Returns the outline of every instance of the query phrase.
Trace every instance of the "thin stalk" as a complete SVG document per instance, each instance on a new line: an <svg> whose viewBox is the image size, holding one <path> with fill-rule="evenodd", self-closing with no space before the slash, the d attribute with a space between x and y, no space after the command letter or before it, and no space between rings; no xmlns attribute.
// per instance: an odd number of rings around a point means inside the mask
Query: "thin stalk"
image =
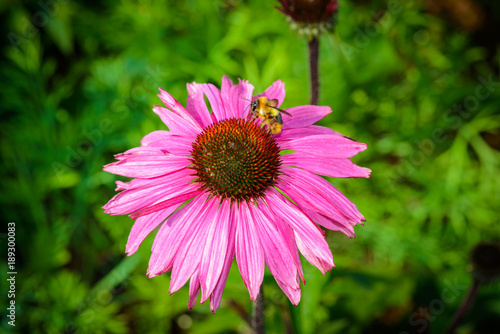
<svg viewBox="0 0 500 334"><path fill-rule="evenodd" d="M263 284L261 284L260 290L255 303L254 304L254 305L251 322L253 329L255 334L265 334L264 313L264 295Z"/></svg>
<svg viewBox="0 0 500 334"><path fill-rule="evenodd" d="M314 36L309 39L308 43L309 55L310 68L311 86L311 105L318 105L319 93L319 83L318 66L319 44L319 36Z"/></svg>
<svg viewBox="0 0 500 334"><path fill-rule="evenodd" d="M446 334L454 334L461 321L465 316L467 314L473 303L477 294L480 284L479 280L474 279L473 283L466 297L457 311L454 316L451 324Z"/></svg>

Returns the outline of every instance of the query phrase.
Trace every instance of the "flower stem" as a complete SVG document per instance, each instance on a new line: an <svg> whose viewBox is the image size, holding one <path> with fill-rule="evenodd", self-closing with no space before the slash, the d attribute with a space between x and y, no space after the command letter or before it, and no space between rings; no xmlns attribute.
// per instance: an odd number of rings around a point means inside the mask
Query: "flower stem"
<svg viewBox="0 0 500 334"><path fill-rule="evenodd" d="M311 105L318 105L319 89L318 63L319 45L319 36L314 36L309 39L308 43L309 55L310 68L311 84Z"/></svg>
<svg viewBox="0 0 500 334"><path fill-rule="evenodd" d="M253 329L255 334L264 334L265 332L264 319L264 296L263 283L260 288L260 290L255 303L254 304L253 312L251 322Z"/></svg>
<svg viewBox="0 0 500 334"><path fill-rule="evenodd" d="M472 305L477 294L480 283L478 279L474 279L473 283L466 297L457 311L454 316L451 324L446 334L454 334L457 328L461 321L467 313Z"/></svg>

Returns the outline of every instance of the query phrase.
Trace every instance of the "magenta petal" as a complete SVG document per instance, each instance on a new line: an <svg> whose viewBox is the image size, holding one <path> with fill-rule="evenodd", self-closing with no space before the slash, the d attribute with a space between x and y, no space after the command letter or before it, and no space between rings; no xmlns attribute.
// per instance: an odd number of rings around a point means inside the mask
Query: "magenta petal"
<svg viewBox="0 0 500 334"><path fill-rule="evenodd" d="M298 128L291 128L285 129L274 137L278 142L289 140L310 136L319 135L332 135L343 136L343 135L329 128L321 126L315 125L310 125L310 126Z"/></svg>
<svg viewBox="0 0 500 334"><path fill-rule="evenodd" d="M237 85L233 85L232 81L225 75L222 80L221 93L221 97L224 104L225 109L226 113L226 118L233 118L242 117L245 109L249 109L250 102L252 97L251 96L254 87L245 80L240 80Z"/></svg>
<svg viewBox="0 0 500 334"><path fill-rule="evenodd" d="M217 198L211 198L204 205L204 211L200 211L197 216L192 216L190 222L186 222L191 225L185 234L180 234L180 237L184 237L184 241L179 248L174 261L171 277L170 287L169 292L173 293L183 286L192 275L197 268L201 260L210 228L213 224L216 218L218 209L219 201ZM203 280L204 277L199 278Z"/></svg>
<svg viewBox="0 0 500 334"><path fill-rule="evenodd" d="M152 254L149 263L148 272L149 278L158 275L171 269L174 263L175 257L186 238L190 237L193 230L198 225L192 223L206 210L207 204L206 205L207 194L201 194L195 198L178 211L171 215L162 225L155 238L152 249Z"/></svg>
<svg viewBox="0 0 500 334"><path fill-rule="evenodd" d="M143 148L152 149L150 148L168 152L172 154L179 155L188 155L191 151L193 142L192 138L176 135L168 131L158 130L160 131L154 131L143 137L141 144Z"/></svg>
<svg viewBox="0 0 500 334"><path fill-rule="evenodd" d="M283 167L283 170L286 175L298 180L302 184L307 185L312 189L318 189L320 194L326 199L338 208L347 216L356 221L364 221L365 219L358 209L356 205L352 202L335 187L326 180L315 174L305 170L297 168Z"/></svg>
<svg viewBox="0 0 500 334"><path fill-rule="evenodd" d="M285 176L277 186L302 208L303 207L319 213L332 220L332 223L324 226L333 230L346 230L344 229L353 230L348 226L360 223L360 219L356 217L350 217L349 215L345 214L335 205L328 200L321 192L321 188L316 188L305 182L300 182L300 180L291 180ZM339 226L332 226L332 224L337 225Z"/></svg>
<svg viewBox="0 0 500 334"><path fill-rule="evenodd" d="M200 289L200 281L199 281L197 272L196 271L190 279L189 292L189 299L187 307L188 310L192 309L196 302Z"/></svg>
<svg viewBox="0 0 500 334"><path fill-rule="evenodd" d="M296 306L297 306L300 301L301 297L301 292L300 285L298 288L294 288L282 282L278 279L276 277L276 282L277 282L279 286L289 299L292 304ZM296 279L298 284L298 276Z"/></svg>
<svg viewBox="0 0 500 334"><path fill-rule="evenodd" d="M128 214L147 207L155 202L174 197L177 197L183 194L198 189L197 185L188 182L192 179L191 171L187 170L183 170L160 178L155 179L150 182L139 187L130 188L114 196L104 207L106 213L115 214Z"/></svg>
<svg viewBox="0 0 500 334"><path fill-rule="evenodd" d="M252 218L246 202L241 202L239 205L239 219L237 220L235 244L237 264L243 280L249 291L251 301L256 300L261 285L263 280L265 263L264 262L264 256L261 243L255 223Z"/></svg>
<svg viewBox="0 0 500 334"><path fill-rule="evenodd" d="M137 219L134 224L129 235L126 247L126 252L128 256L132 255L136 252L140 245L146 237L148 235L161 223L172 213L177 209L179 205L176 205L165 209Z"/></svg>
<svg viewBox="0 0 500 334"><path fill-rule="evenodd" d="M338 135L315 135L313 136L301 137L280 143L280 148L283 150L290 150L306 152L306 153L323 157L340 158L350 158L367 148L366 144L357 142Z"/></svg>
<svg viewBox="0 0 500 334"><path fill-rule="evenodd" d="M213 314L217 310L220 305L223 290L225 286L230 269L234 258L235 250L235 241L236 227L234 226L234 222L237 215L235 214L236 210L230 210L229 215L230 215L229 222L230 226L229 229L228 242L228 246L225 257L224 262L223 268L216 285L210 297L210 305L211 311Z"/></svg>
<svg viewBox="0 0 500 334"><path fill-rule="evenodd" d="M130 215L131 219L136 219L139 217L155 212L159 211L174 205L181 204L190 199L202 193L202 191L198 189L198 185L191 185L191 184L184 188L183 193L178 194L166 200L161 201L156 203Z"/></svg>
<svg viewBox="0 0 500 334"><path fill-rule="evenodd" d="M371 171L370 169L358 166L348 159L341 159L326 157L320 157L304 153L305 152L297 152L290 154L282 155L281 158L283 165L289 165L303 168L317 174L334 177L345 178L369 178Z"/></svg>
<svg viewBox="0 0 500 334"><path fill-rule="evenodd" d="M171 111L166 108L155 105L153 110L160 118L172 133L177 135L184 136L195 139L196 135L201 132L201 126L195 126L191 123L175 113Z"/></svg>
<svg viewBox="0 0 500 334"><path fill-rule="evenodd" d="M271 189L266 193L270 209L279 217L286 217L285 221L294 231L296 239L297 245L300 251L309 262L317 267L324 273L334 267L333 258L325 238L311 220L300 210L286 199L276 189Z"/></svg>
<svg viewBox="0 0 500 334"><path fill-rule="evenodd" d="M146 147L149 143L159 141L170 140L172 133L168 131L162 130L158 130L150 133L144 136L141 141L141 145Z"/></svg>
<svg viewBox="0 0 500 334"><path fill-rule="evenodd" d="M202 291L201 302L203 303L212 293L218 281L224 266L227 250L228 252L228 237L233 224L230 220L230 201L227 200L222 202L216 218L211 222L210 229L207 235L206 243L200 265L200 276L202 283Z"/></svg>
<svg viewBox="0 0 500 334"><path fill-rule="evenodd" d="M307 205L302 205L301 208L307 216L311 219L316 223L330 230L334 231L338 231L343 233L347 236L351 238L355 237L355 232L352 224L346 223L341 223L336 220L326 216L317 211L312 210L304 206Z"/></svg>
<svg viewBox="0 0 500 334"><path fill-rule="evenodd" d="M187 167L190 163L189 158L185 156L180 156L162 153L164 154L160 154L147 156L133 156L104 166L103 170L111 173L128 177L147 178L152 178L171 173Z"/></svg>
<svg viewBox="0 0 500 334"><path fill-rule="evenodd" d="M219 307L221 302L223 290L227 281L228 276L234 257L234 253L235 253L234 244L227 254L230 254L230 256L227 255L225 261L224 265L223 270L215 287L210 297L210 308L212 313L215 313ZM234 238L233 240L233 245L234 243Z"/></svg>
<svg viewBox="0 0 500 334"><path fill-rule="evenodd" d="M171 133L167 132L167 135L163 135L161 140L152 141L147 141L146 144L140 143L143 145L160 149L164 152L167 152L176 155L189 155L192 149L193 140L187 137L175 135ZM151 137L147 139L152 139Z"/></svg>
<svg viewBox="0 0 500 334"><path fill-rule="evenodd" d="M287 251L293 260L293 263L298 274L304 283L305 285L304 274L303 276L302 266L297 246L295 241L295 237L293 229L280 217L276 217L270 210L267 203L264 201L259 201L258 203L261 213L270 221L274 221L276 222L275 226L281 236L281 238L285 244L282 251Z"/></svg>
<svg viewBox="0 0 500 334"><path fill-rule="evenodd" d="M208 109L206 105L203 90L202 84L194 83L187 83L188 96L187 101L186 108L193 116L203 128L204 128L212 124L212 119Z"/></svg>
<svg viewBox="0 0 500 334"><path fill-rule="evenodd" d="M164 152L160 149L161 148L140 146L141 147L136 147L128 150L124 153L116 154L115 157L119 161L140 156L151 156L164 155ZM116 161L115 164L117 163Z"/></svg>
<svg viewBox="0 0 500 334"><path fill-rule="evenodd" d="M265 97L269 99L277 99L278 103L277 107L280 107L284 100L286 95L284 82L280 80L277 80L261 94L257 95L254 96L252 100L254 100L261 97Z"/></svg>
<svg viewBox="0 0 500 334"><path fill-rule="evenodd" d="M334 265L333 260L333 256L330 261L330 259L326 259L317 255L317 250L315 245L312 245L303 239L302 236L295 232L296 240L299 249L302 254L312 265L316 267L325 275L327 271L331 270Z"/></svg>
<svg viewBox="0 0 500 334"><path fill-rule="evenodd" d="M265 257L265 261L271 273L278 279L285 284L297 290L300 286L297 280L297 269L294 264L294 258L292 255L293 250L288 248L289 244L283 239L276 226L274 219L270 220L261 211L265 203L261 202L258 208L252 205L248 206L260 238Z"/></svg>
<svg viewBox="0 0 500 334"><path fill-rule="evenodd" d="M285 110L293 116L291 117L282 113L283 121L283 130L293 128L310 126L332 112L330 107L325 106L305 105L287 109Z"/></svg>
<svg viewBox="0 0 500 334"><path fill-rule="evenodd" d="M227 115L223 101L221 97L221 93L218 88L211 84L202 84L201 87L204 93L209 101L211 108L213 112L212 115L215 116L216 120L220 121L227 118Z"/></svg>
<svg viewBox="0 0 500 334"><path fill-rule="evenodd" d="M198 132L201 131L201 127L197 120L174 98L167 92L160 88L159 87L160 93L158 95L167 108L168 108L185 120L195 128Z"/></svg>

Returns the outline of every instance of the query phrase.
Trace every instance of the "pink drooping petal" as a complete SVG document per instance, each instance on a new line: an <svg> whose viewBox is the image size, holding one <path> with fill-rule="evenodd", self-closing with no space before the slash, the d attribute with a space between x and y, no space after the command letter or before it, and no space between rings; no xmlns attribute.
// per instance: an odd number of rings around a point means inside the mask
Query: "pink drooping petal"
<svg viewBox="0 0 500 334"><path fill-rule="evenodd" d="M283 131L286 129L302 127L310 126L332 112L330 107L325 106L305 105L303 106L293 107L285 110L293 116L285 115L287 114L282 114L283 120Z"/></svg>
<svg viewBox="0 0 500 334"><path fill-rule="evenodd" d="M333 262L333 256L331 261L317 255L317 250L315 245L312 245L305 241L302 236L297 233L295 233L296 240L299 250L302 254L312 265L316 267L325 275L327 271L331 270L334 265Z"/></svg>
<svg viewBox="0 0 500 334"><path fill-rule="evenodd" d="M114 155L115 159L120 160L118 161L124 160L130 158L144 156L151 156L162 155L165 153L159 148L155 147L151 147L139 146L141 147L137 147L130 149L123 153L121 153Z"/></svg>
<svg viewBox="0 0 500 334"><path fill-rule="evenodd" d="M337 207L327 199L320 193L321 189L314 188L309 184L297 181L298 180L291 180L287 176L283 176L281 181L277 186L296 203L301 208L317 212L330 219L328 221L321 219L317 223L322 225L327 228L338 231L349 231L347 235L352 237L352 225L355 225L360 222L358 219L353 219L346 215ZM314 217L308 216L312 219L321 217Z"/></svg>
<svg viewBox="0 0 500 334"><path fill-rule="evenodd" d="M127 243L125 253L129 256L135 253L138 249L140 245L147 236L161 223L171 214L178 208L180 204L179 204L157 212L138 218L135 222L133 226L129 235Z"/></svg>
<svg viewBox="0 0 500 334"><path fill-rule="evenodd" d="M143 147L150 147L159 149L163 152L167 152L176 155L189 155L192 149L193 142L191 138L176 135L171 133L167 131L162 131L162 133L151 136L154 132L151 133L145 137L141 140L141 145L146 145Z"/></svg>
<svg viewBox="0 0 500 334"><path fill-rule="evenodd" d="M289 285L282 282L277 278L275 277L276 282L288 298L293 305L297 306L300 301L301 297L301 292L300 285L298 288L294 288ZM296 279L299 283L299 279L297 275Z"/></svg>
<svg viewBox="0 0 500 334"><path fill-rule="evenodd" d="M283 238L276 226L274 219L270 219L262 213L262 207L266 205L262 202L258 208L253 205L248 206L260 240L264 251L265 261L272 275L285 284L294 289L299 289L300 287L299 283L297 280L297 269L294 263L294 258L292 255L293 249L288 249L289 245Z"/></svg>
<svg viewBox="0 0 500 334"><path fill-rule="evenodd" d="M219 203L219 199L215 198L210 198L205 204L206 208L204 212L200 213L198 217L193 217L193 220L189 222L190 228L186 234L181 234L180 237L184 237L184 241L179 248L174 261L171 277L170 287L169 292L173 293L183 286L193 274L197 268L202 258L206 242L209 236L210 228L214 223L216 219Z"/></svg>
<svg viewBox="0 0 500 334"><path fill-rule="evenodd" d="M199 271L200 273L201 287L202 293L201 300L202 304L212 293L218 281L224 266L226 256L226 252L228 252L228 237L233 224L230 220L230 201L223 201L215 219L210 222L210 229L207 235L206 243L204 248ZM230 246L234 248L234 244Z"/></svg>
<svg viewBox="0 0 500 334"><path fill-rule="evenodd" d="M193 183L189 183L193 178L190 170L185 169L178 172L174 173L158 178L153 181L138 187L127 189L116 195L104 206L105 213L116 214L128 214L147 207L155 202L179 196L194 190L198 189L198 185Z"/></svg>
<svg viewBox="0 0 500 334"><path fill-rule="evenodd" d="M209 111L206 104L202 87L202 84L194 83L187 83L188 96L187 101L186 108L193 116L203 128L204 128L212 124L212 119Z"/></svg>
<svg viewBox="0 0 500 334"><path fill-rule="evenodd" d="M348 223L340 223L336 220L329 216L325 216L319 212L308 208L306 203L302 204L301 208L308 217L316 223L330 230L334 231L338 231L343 233L347 236L351 238L355 236L353 225Z"/></svg>
<svg viewBox="0 0 500 334"><path fill-rule="evenodd" d="M197 272L196 271L190 279L189 290L189 299L187 307L188 310L192 309L196 303L197 298L200 290L200 283Z"/></svg>
<svg viewBox="0 0 500 334"><path fill-rule="evenodd" d="M145 156L131 156L127 158L104 166L103 170L111 173L128 177L143 178L153 178L164 175L186 168L190 163L189 157L167 154L159 152L158 154Z"/></svg>
<svg viewBox="0 0 500 334"><path fill-rule="evenodd" d="M280 80L277 80L261 94L255 95L252 100L254 100L261 97L265 97L269 99L277 99L278 103L277 107L280 107L284 100L286 95L284 82Z"/></svg>
<svg viewBox="0 0 500 334"><path fill-rule="evenodd" d="M337 158L350 158L367 148L366 144L354 141L341 136L333 135L316 135L312 136L302 137L286 141L280 143L280 148L283 150L291 150L304 152L315 156Z"/></svg>
<svg viewBox="0 0 500 334"><path fill-rule="evenodd" d="M308 261L319 269L323 273L331 269L334 265L332 256L325 238L319 230L314 224L303 212L290 202L281 194L276 189L269 189L266 194L268 203L270 208L274 213L276 217L280 217L286 223L294 230L296 242L300 251Z"/></svg>
<svg viewBox="0 0 500 334"><path fill-rule="evenodd" d="M260 211L266 218L270 221L274 220L276 222L275 226L281 236L281 238L285 244L282 250L289 252L289 255L293 258L293 263L298 273L304 284L305 284L301 261L296 243L293 229L287 224L282 221L282 219L277 219L274 214L269 208L267 202L260 200L258 203Z"/></svg>
<svg viewBox="0 0 500 334"><path fill-rule="evenodd" d="M158 130L150 133L144 136L141 141L141 145L144 146L148 146L149 143L160 141L166 141L171 139L172 133L169 131L162 130Z"/></svg>
<svg viewBox="0 0 500 334"><path fill-rule="evenodd" d="M175 113L171 111L166 108L155 105L153 111L160 117L164 124L168 127L169 131L177 135L184 136L195 139L196 135L201 132L200 126L195 126L190 122L181 117Z"/></svg>
<svg viewBox="0 0 500 334"><path fill-rule="evenodd" d="M237 221L235 243L237 264L244 282L249 291L251 301L256 300L261 285L263 280L265 263L264 262L264 255L261 242L259 236L255 223L253 220L246 202L239 203L239 218Z"/></svg>
<svg viewBox="0 0 500 334"><path fill-rule="evenodd" d="M329 128L321 126L315 125L311 125L306 127L300 128L289 128L284 130L278 134L274 135L274 137L278 142L301 138L309 136L320 135L331 135L344 136L337 132L336 132Z"/></svg>
<svg viewBox="0 0 500 334"><path fill-rule="evenodd" d="M193 232L193 229L197 227L195 223L200 221L203 214L207 209L207 204L206 200L209 194L202 193L178 211L171 215L167 220L160 228L155 238L152 249L152 254L150 259L147 273L150 278L172 269L175 258L179 250L185 239L190 237Z"/></svg>
<svg viewBox="0 0 500 334"><path fill-rule="evenodd" d="M119 190L124 190L136 188L145 186L150 187L156 185L159 179L163 177L164 176L159 176L161 177L144 179L142 178L135 178L128 182L116 181L117 186L121 189Z"/></svg>
<svg viewBox="0 0 500 334"><path fill-rule="evenodd" d="M289 178L288 175L283 175L279 184L278 187L286 193L300 207L302 206L310 208L323 214L337 221L341 224L355 225L359 222L359 217L352 217L344 212L324 196L321 192L322 188L316 188L305 180Z"/></svg>
<svg viewBox="0 0 500 334"><path fill-rule="evenodd" d="M221 93L218 88L211 84L201 84L201 87L209 102L213 113L212 114L216 119L218 121L228 118L226 113L225 106L221 97Z"/></svg>
<svg viewBox="0 0 500 334"><path fill-rule="evenodd" d="M235 250L233 245L232 249L227 251L230 256L227 256L224 265L223 270L215 287L210 297L210 309L213 314L219 308L221 301L223 292L234 257ZM234 238L232 243L234 244Z"/></svg>
<svg viewBox="0 0 500 334"><path fill-rule="evenodd" d="M171 110L176 114L186 121L194 128L199 132L201 131L202 127L200 123L194 118L192 114L187 111L180 103L167 92L160 88L159 87L160 93L158 95L167 108Z"/></svg>
<svg viewBox="0 0 500 334"><path fill-rule="evenodd" d="M329 182L323 178L304 169L287 167L285 165L282 169L285 174L297 180L302 184L307 184L310 188L315 189L326 199L341 210L345 215L356 221L365 221L364 217L360 212L355 204L351 201L334 186Z"/></svg>
<svg viewBox="0 0 500 334"><path fill-rule="evenodd" d="M245 80L240 79L238 84L234 85L230 79L225 75L222 80L221 91L221 97L225 107L226 114L226 118L237 118L242 116L245 110L249 108L251 99L251 95L253 91L254 87Z"/></svg>
<svg viewBox="0 0 500 334"><path fill-rule="evenodd" d="M193 186L189 185L188 187L184 189L184 193L178 195L173 197L166 200L158 201L155 204L145 208L130 215L131 219L136 219L143 216L159 211L174 205L181 204L197 196L204 191L196 188L199 188L195 185Z"/></svg>
<svg viewBox="0 0 500 334"><path fill-rule="evenodd" d="M222 295L232 263L234 258L235 252L235 242L236 228L235 224L237 223L236 217L237 218L236 210L229 210L229 231L226 254L224 259L224 263L222 271L210 297L210 307L212 314L216 311L220 305Z"/></svg>
<svg viewBox="0 0 500 334"><path fill-rule="evenodd" d="M301 152L294 152L296 153L281 155L282 164L299 167L310 171L317 174L333 177L346 178L369 178L371 171L370 169L358 166L348 159L341 159L326 157L320 157Z"/></svg>
<svg viewBox="0 0 500 334"><path fill-rule="evenodd" d="M116 180L118 181L115 181L117 188L116 186L115 191L120 191L128 189L129 185L128 183L122 181Z"/></svg>

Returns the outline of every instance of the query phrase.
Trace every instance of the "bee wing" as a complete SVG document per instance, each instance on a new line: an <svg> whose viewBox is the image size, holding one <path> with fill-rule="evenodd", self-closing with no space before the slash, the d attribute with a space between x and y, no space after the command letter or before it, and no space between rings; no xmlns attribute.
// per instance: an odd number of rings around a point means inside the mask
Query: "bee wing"
<svg viewBox="0 0 500 334"><path fill-rule="evenodd" d="M270 99L272 100L268 100L266 104L270 107L277 109L276 107L277 107L279 103L278 99Z"/></svg>
<svg viewBox="0 0 500 334"><path fill-rule="evenodd" d="M276 109L280 112L285 114L291 117L292 117L292 115L286 111L281 109L275 108Z"/></svg>

